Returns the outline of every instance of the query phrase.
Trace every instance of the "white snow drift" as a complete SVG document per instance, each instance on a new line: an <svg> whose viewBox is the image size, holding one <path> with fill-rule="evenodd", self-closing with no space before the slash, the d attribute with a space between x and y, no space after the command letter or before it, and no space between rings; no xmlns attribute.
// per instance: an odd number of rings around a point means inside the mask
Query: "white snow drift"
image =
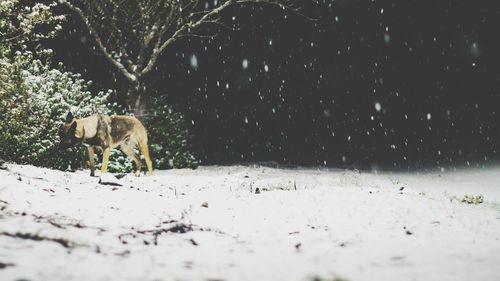
<svg viewBox="0 0 500 281"><path fill-rule="evenodd" d="M8 165L8 170L0 170L0 280L279 280L384 280L500 280L500 169L464 170L442 173L369 173L339 170L291 169L275 169L257 166L203 167L196 170L157 171L151 178L127 176L117 181L122 186L98 184L99 178L89 177L87 171L63 172L29 166ZM466 195L484 197L484 203L476 205L459 202Z"/></svg>

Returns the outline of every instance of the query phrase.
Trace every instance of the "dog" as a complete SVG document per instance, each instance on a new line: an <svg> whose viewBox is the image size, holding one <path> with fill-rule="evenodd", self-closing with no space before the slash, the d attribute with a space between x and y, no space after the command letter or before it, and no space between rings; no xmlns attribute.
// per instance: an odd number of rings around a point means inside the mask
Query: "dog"
<svg viewBox="0 0 500 281"><path fill-rule="evenodd" d="M64 121L60 129L60 142L61 148L65 149L80 143L86 144L88 150L89 164L91 172L91 176L95 176L94 147L99 147L103 150L101 174L106 173L111 149L119 147L125 154L135 162L136 170L135 175L140 177L141 168L142 164L140 158L134 153L134 147L137 145L144 157L148 168L148 175L152 176L152 161L149 154L147 131L141 122L134 117L122 115L111 116L95 114L85 118L75 119L72 113L68 112Z"/></svg>

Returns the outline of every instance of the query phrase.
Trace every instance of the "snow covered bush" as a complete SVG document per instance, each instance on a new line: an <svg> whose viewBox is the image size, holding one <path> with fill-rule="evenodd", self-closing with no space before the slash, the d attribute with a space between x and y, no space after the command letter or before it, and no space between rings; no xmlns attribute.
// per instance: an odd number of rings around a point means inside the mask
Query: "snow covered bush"
<svg viewBox="0 0 500 281"><path fill-rule="evenodd" d="M151 107L149 113L145 119L145 125L148 130L149 138L149 145L153 162L153 166L157 169L184 168L196 168L198 163L191 151L190 142L191 137L185 125L184 117L170 106L155 97L150 101Z"/></svg>
<svg viewBox="0 0 500 281"><path fill-rule="evenodd" d="M0 158L11 161L61 169L82 167L86 159L84 147L80 146L68 151L59 149L59 131L61 120L70 109L76 118L90 115L95 113L110 114L115 106L106 102L111 91L98 93L94 95L89 91L90 82L81 79L80 75L51 68L40 61L34 59L30 52L17 52L12 63L4 58L0 61L0 116Z"/></svg>
<svg viewBox="0 0 500 281"><path fill-rule="evenodd" d="M61 23L65 21L65 15L54 15L53 10L57 5L56 1L46 0L35 1L19 0L0 0L0 57L8 55L13 47L16 49L27 49L29 45L41 52L45 51L41 45L37 44L41 39L52 38L62 29Z"/></svg>

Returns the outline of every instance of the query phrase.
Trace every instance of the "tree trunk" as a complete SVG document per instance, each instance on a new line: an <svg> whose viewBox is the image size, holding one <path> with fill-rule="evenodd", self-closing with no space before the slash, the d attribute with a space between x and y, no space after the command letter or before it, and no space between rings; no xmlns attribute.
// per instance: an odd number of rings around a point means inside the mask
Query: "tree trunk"
<svg viewBox="0 0 500 281"><path fill-rule="evenodd" d="M146 107L145 88L142 82L138 80L138 82L130 85L125 102L125 107L127 111L133 113L135 117L142 121L145 116L146 112Z"/></svg>

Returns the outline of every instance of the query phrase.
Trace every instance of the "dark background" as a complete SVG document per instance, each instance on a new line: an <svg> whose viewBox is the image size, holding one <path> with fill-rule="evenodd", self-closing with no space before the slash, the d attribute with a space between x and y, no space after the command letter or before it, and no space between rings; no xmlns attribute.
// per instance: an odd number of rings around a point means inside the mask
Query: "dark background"
<svg viewBox="0 0 500 281"><path fill-rule="evenodd" d="M500 105L500 10L495 1L467 0L421 0L387 1L337 0L323 2L315 8L309 8L304 12L319 20L313 21L273 8L232 9L225 12L226 22L235 24L241 30L223 32L214 40L186 40L178 42L166 51L156 72L150 76L148 93L160 96L185 116L187 125L193 136L193 150L203 164L226 164L243 162L270 161L293 165L324 165L338 167L371 167L409 169L426 167L435 168L469 165L480 166L498 160L500 126L497 111ZM54 49L56 60L65 62L66 67L96 82L96 89L111 88L123 91L125 81L115 74L103 58L94 51L85 31L78 22L71 20L66 25L66 33L47 44ZM246 69L242 66L245 59L249 62Z"/></svg>

